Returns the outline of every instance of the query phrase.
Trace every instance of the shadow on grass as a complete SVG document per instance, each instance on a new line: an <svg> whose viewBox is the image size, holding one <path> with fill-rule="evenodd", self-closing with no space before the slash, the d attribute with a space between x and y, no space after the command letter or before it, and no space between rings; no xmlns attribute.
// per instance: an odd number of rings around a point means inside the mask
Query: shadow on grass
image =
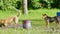
<svg viewBox="0 0 60 34"><path fill-rule="evenodd" d="M25 19L23 20L18 20L21 21L27 20L34 21L44 21L41 19Z"/></svg>

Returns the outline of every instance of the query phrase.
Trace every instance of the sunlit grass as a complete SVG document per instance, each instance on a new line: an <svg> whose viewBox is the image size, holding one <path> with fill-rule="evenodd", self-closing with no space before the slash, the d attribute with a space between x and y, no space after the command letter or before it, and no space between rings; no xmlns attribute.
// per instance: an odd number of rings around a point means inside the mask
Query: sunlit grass
<svg viewBox="0 0 60 34"><path fill-rule="evenodd" d="M31 20L32 24L32 29L28 30L21 28L13 29L15 28L6 29L2 29L0 30L0 34L51 34L51 32L45 31L42 30L46 30L45 23L45 22L42 18L42 14L46 13L48 16L56 16L56 13L60 11L60 9L37 9L35 10L31 10L27 11L30 13L27 15L21 14L21 16L19 16L19 23L22 24L23 22L23 20ZM5 19L9 17L9 16L13 16L19 14L15 11L11 11L7 10L8 11L0 11L0 19ZM53 23L50 25L55 27L55 24ZM55 34L57 34L56 32Z"/></svg>

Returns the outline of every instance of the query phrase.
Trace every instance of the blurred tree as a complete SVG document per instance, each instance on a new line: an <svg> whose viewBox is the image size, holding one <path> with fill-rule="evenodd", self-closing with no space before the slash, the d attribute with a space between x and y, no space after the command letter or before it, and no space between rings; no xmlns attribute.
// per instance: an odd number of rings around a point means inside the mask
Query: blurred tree
<svg viewBox="0 0 60 34"><path fill-rule="evenodd" d="M40 5L39 0L28 0L28 8L36 9L40 8Z"/></svg>
<svg viewBox="0 0 60 34"><path fill-rule="evenodd" d="M11 6L13 6L17 8L17 9L20 9L22 5L21 1L22 3L22 0L0 0L0 9L1 9L5 10L12 9ZM19 7L20 8L18 8L18 7Z"/></svg>
<svg viewBox="0 0 60 34"><path fill-rule="evenodd" d="M28 13L27 4L27 0L22 0L22 6L23 10L22 8L23 13L27 15Z"/></svg>
<svg viewBox="0 0 60 34"><path fill-rule="evenodd" d="M1 10L3 5L3 1L1 0L0 1L0 10Z"/></svg>
<svg viewBox="0 0 60 34"><path fill-rule="evenodd" d="M22 2L18 1L16 3L16 8L19 9L21 8L21 3Z"/></svg>
<svg viewBox="0 0 60 34"><path fill-rule="evenodd" d="M26 5L28 5L28 7L27 8L29 8L29 9L38 9L38 8L60 8L60 0L27 0ZM22 9L22 2L23 0L0 0L0 10L8 10L8 9L12 9L11 5L12 6L18 9ZM28 13L26 8L26 13ZM26 1L26 0L23 1ZM25 3L25 2L24 2ZM28 3L27 3L28 2ZM25 12L24 13L25 13Z"/></svg>
<svg viewBox="0 0 60 34"><path fill-rule="evenodd" d="M43 8L45 7L46 8L48 4L46 1L47 0L41 0L39 1L41 5L40 4L41 8Z"/></svg>
<svg viewBox="0 0 60 34"><path fill-rule="evenodd" d="M60 0L53 0L52 8L60 8Z"/></svg>

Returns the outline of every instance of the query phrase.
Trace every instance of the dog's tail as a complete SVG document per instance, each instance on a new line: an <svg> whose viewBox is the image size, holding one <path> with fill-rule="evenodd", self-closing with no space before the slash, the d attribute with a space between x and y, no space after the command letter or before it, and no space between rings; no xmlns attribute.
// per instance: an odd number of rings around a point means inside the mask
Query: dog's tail
<svg viewBox="0 0 60 34"><path fill-rule="evenodd" d="M19 17L21 15L20 10L18 10L18 14L17 17Z"/></svg>
<svg viewBox="0 0 60 34"><path fill-rule="evenodd" d="M17 16L18 18L21 14L20 10L15 8L15 7L12 6L13 10L14 8L16 12L17 10L18 14Z"/></svg>

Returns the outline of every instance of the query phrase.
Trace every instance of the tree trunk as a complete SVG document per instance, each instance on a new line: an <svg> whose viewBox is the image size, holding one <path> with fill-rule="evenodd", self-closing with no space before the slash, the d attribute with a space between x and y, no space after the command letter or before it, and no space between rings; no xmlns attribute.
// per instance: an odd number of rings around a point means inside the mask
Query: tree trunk
<svg viewBox="0 0 60 34"><path fill-rule="evenodd" d="M22 9L23 13L27 15L28 13L27 4L27 0L22 0Z"/></svg>

